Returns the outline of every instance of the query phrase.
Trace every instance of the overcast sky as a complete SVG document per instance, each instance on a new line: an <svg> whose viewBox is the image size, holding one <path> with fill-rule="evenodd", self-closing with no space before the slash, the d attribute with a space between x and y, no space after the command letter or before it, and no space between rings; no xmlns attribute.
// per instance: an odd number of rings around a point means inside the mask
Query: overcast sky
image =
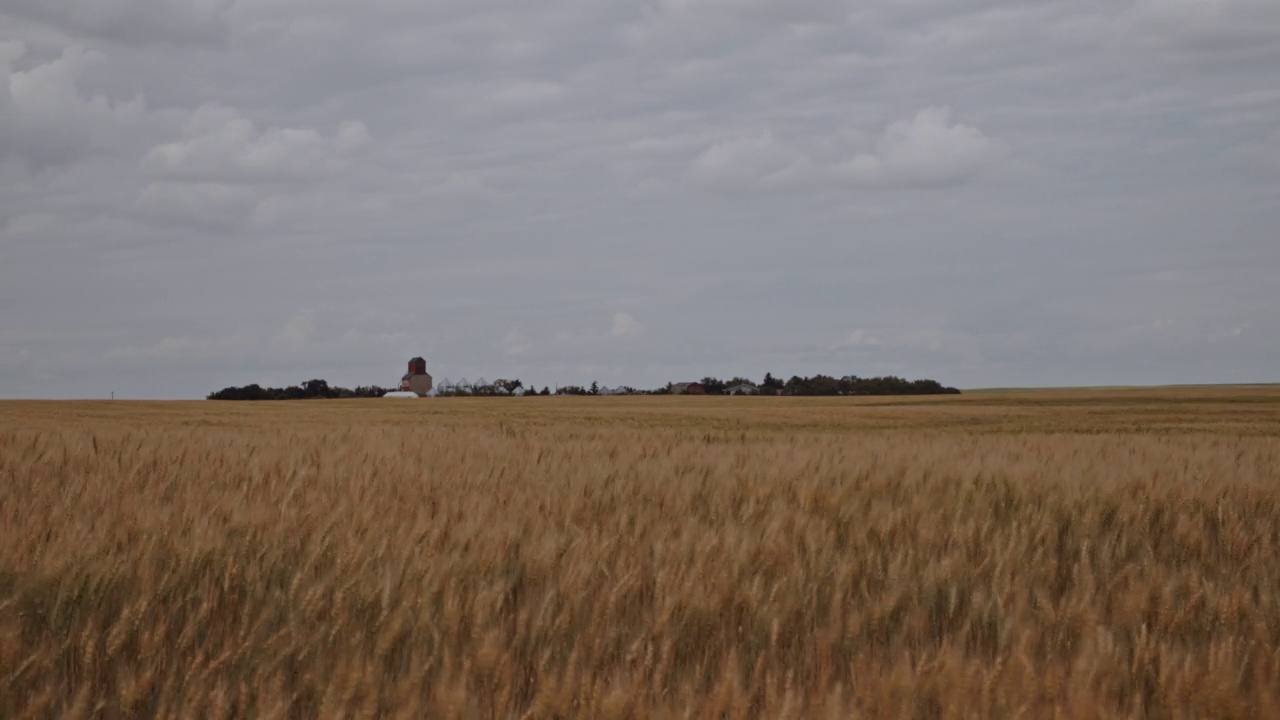
<svg viewBox="0 0 1280 720"><path fill-rule="evenodd" d="M197 397L230 384L293 384L317 376L342 385L397 383L409 356L424 354L436 379L519 377L528 382L652 386L709 375L894 374L968 387L1280 381L1280 3L1275 0L899 0L895 2L724 0L491 0L6 0L0 10L0 397Z"/></svg>

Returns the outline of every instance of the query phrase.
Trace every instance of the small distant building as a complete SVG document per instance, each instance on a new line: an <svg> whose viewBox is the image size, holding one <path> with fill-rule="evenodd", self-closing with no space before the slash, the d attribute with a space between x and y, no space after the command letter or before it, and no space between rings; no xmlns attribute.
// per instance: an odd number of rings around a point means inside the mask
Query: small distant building
<svg viewBox="0 0 1280 720"><path fill-rule="evenodd" d="M403 392L411 392L420 397L424 397L430 393L433 388L433 380L431 375L427 373L425 359L421 357L415 357L408 362L408 372L402 377L399 389Z"/></svg>
<svg viewBox="0 0 1280 720"><path fill-rule="evenodd" d="M736 385L726 389L725 393L729 395L757 395L761 392L757 386L747 383Z"/></svg>
<svg viewBox="0 0 1280 720"><path fill-rule="evenodd" d="M705 386L697 382L686 382L682 383L673 383L670 387L670 394L675 395L680 395L684 394L691 395L706 395L706 390Z"/></svg>

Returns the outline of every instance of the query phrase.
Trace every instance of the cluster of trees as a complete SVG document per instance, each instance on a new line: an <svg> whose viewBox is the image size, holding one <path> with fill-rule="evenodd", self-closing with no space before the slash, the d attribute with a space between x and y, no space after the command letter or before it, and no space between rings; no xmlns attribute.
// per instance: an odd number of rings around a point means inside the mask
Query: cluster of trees
<svg viewBox="0 0 1280 720"><path fill-rule="evenodd" d="M331 386L324 379L312 379L297 385L282 388L262 387L256 383L240 387L229 387L209 394L206 399L215 400L283 400L306 399L367 398L380 397L390 390L375 385L367 386L359 386L353 390L341 387Z"/></svg>
<svg viewBox="0 0 1280 720"><path fill-rule="evenodd" d="M464 379L456 383L451 382L447 378L441 380L435 388L435 395L445 397L470 396L509 396L517 394L517 391L525 386L520 379L508 379L500 378L491 382L482 378L474 383L468 381Z"/></svg>
<svg viewBox="0 0 1280 720"><path fill-rule="evenodd" d="M745 384L759 387L763 392L766 387L773 388L775 382L771 374L766 373L764 384L758 384L744 377L736 376L729 380L721 380L717 378L708 376L698 381L705 391L705 393L714 395L723 394L730 388ZM672 385L658 391L664 394L670 392ZM777 383L778 389L782 387L782 383Z"/></svg>
<svg viewBox="0 0 1280 720"><path fill-rule="evenodd" d="M839 395L915 395L960 394L959 390L953 387L945 387L935 380L927 379L908 380L894 376L866 378L850 375L838 378L820 374L810 377L794 376L781 385L778 394L804 396ZM767 386L775 388L780 384L775 380L773 384L769 385L770 376L766 376L766 383L761 385L762 389Z"/></svg>
<svg viewBox="0 0 1280 720"><path fill-rule="evenodd" d="M548 386L543 386L541 390L531 385L526 387L520 379L510 380L500 379L490 383L483 380L472 383L464 382L454 383L444 380L436 390L436 395L448 397L467 396L531 396L569 395L584 396L606 394L643 394L632 387L625 387L614 390L602 389L596 381L589 387L574 385L558 386L554 391Z"/></svg>
<svg viewBox="0 0 1280 720"><path fill-rule="evenodd" d="M559 386L554 392L559 395L577 395L582 396L652 394L658 391L642 391L630 386L621 386L612 389L600 386L597 382L593 381L589 387L584 387L575 385ZM541 394L550 394L545 386Z"/></svg>
<svg viewBox="0 0 1280 720"><path fill-rule="evenodd" d="M851 374L838 378L821 374L810 377L794 376L784 381L767 372L762 382L757 384L747 378L735 377L727 381L712 377L705 377L698 381L703 392L709 395L724 394L730 389L740 385L755 386L762 395L808 396L867 395L905 395L960 394L959 389L943 386L937 381L928 379L908 380L894 376L863 378ZM672 385L665 388L653 392L672 393Z"/></svg>
<svg viewBox="0 0 1280 720"><path fill-rule="evenodd" d="M727 393L729 389L741 385L755 386L761 394L795 396L959 394L959 390L929 379L908 380L894 376L863 378L850 374L839 378L820 374L810 377L794 376L785 381L767 372L761 383L739 376L724 380L708 376L698 381L704 394L715 395ZM593 396L598 395L660 395L673 393L673 385L647 390L626 386L610 389L593 382L587 387L576 385L559 386L553 390L545 385L540 391L535 386L526 386L520 379L510 380L500 379L491 383L481 380L475 383L442 381L436 393L442 396L507 396L520 394L524 396L547 395Z"/></svg>
<svg viewBox="0 0 1280 720"><path fill-rule="evenodd" d="M758 384L739 376L725 381L708 375L697 382L708 395L725 394L729 389L739 385L753 385L764 395L805 396L872 395L914 395L959 394L959 390L928 379L908 380L894 376L866 378L850 375L838 378L820 374L809 377L794 376L784 381L767 372L762 382ZM263 388L256 384L239 387L229 387L207 395L210 400L282 400L324 398L364 398L381 397L389 389L376 386L359 386L353 390L329 385L324 379L312 379L301 384L284 388ZM549 396L554 393L548 386L544 386L540 391L518 379L498 379L491 383L483 380L476 383L442 381L435 394L442 396ZM640 390L627 386L610 390L593 381L589 387L570 385L558 387L554 394L589 396L605 394L668 394L672 392L672 385L650 390Z"/></svg>

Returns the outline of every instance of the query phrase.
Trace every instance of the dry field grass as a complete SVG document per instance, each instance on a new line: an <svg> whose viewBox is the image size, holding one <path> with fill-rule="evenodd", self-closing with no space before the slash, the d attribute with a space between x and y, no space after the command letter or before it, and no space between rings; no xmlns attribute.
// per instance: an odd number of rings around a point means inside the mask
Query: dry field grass
<svg viewBox="0 0 1280 720"><path fill-rule="evenodd" d="M0 402L0 717L336 718L341 717L1280 718L1280 387L983 394L920 399L565 398L263 403Z"/></svg>

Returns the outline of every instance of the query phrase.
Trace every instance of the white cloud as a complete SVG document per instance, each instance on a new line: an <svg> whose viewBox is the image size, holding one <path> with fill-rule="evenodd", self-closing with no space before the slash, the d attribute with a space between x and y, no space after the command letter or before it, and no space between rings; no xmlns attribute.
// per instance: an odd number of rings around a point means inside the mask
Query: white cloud
<svg viewBox="0 0 1280 720"><path fill-rule="evenodd" d="M973 126L952 122L950 108L930 107L919 112L913 119L895 122L887 128L876 142L873 152L859 154L840 168L840 174L861 185L880 187L943 185L967 180L1003 161L1008 151L1003 144L990 138Z"/></svg>
<svg viewBox="0 0 1280 720"><path fill-rule="evenodd" d="M711 184L724 185L767 183L769 178L780 175L796 164L807 164L807 159L802 157L797 150L778 142L768 130L755 133L738 135L714 143L700 154L694 164L695 175L700 181Z"/></svg>
<svg viewBox="0 0 1280 720"><path fill-rule="evenodd" d="M770 187L815 183L850 183L864 187L887 188L921 187L955 184L967 181L1005 161L1007 146L969 125L953 122L950 108L929 106L909 120L897 121L888 126L865 152L852 149L863 135L856 131L800 136L787 140L779 139L770 131L737 134L709 145L696 159L693 166L694 177L702 183L714 185L755 185Z"/></svg>
<svg viewBox="0 0 1280 720"><path fill-rule="evenodd" d="M348 121L341 124L334 136L328 138L313 128L274 127L261 130L237 109L216 103L208 103L197 109L185 124L181 140L156 146L147 153L142 162L143 169L154 176L167 179L233 182L302 180L339 168L344 158L369 143L369 135L364 123Z"/></svg>
<svg viewBox="0 0 1280 720"><path fill-rule="evenodd" d="M623 337L637 334L642 331L643 326L630 315L625 313L616 313L613 317L611 335L615 337Z"/></svg>
<svg viewBox="0 0 1280 720"><path fill-rule="evenodd" d="M850 348L875 347L883 346L885 343L878 337L862 329L859 329L854 331L847 337L833 346L833 349Z"/></svg>

